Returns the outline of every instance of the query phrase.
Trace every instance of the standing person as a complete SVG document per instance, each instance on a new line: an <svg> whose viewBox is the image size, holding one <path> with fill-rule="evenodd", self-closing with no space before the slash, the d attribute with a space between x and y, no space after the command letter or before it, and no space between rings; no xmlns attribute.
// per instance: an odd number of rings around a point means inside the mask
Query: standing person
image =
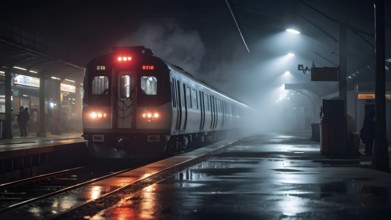
<svg viewBox="0 0 391 220"><path fill-rule="evenodd" d="M24 123L23 117L24 107L22 106L20 106L18 115L17 116L17 120L20 131L20 136L24 136L24 130L23 127L24 129L23 121Z"/></svg>
<svg viewBox="0 0 391 220"><path fill-rule="evenodd" d="M27 136L27 128L28 122L30 118L30 115L27 107L26 107L23 112L23 126L24 136Z"/></svg>
<svg viewBox="0 0 391 220"><path fill-rule="evenodd" d="M375 112L374 110L370 110L367 116L365 116L363 126L360 131L360 137L365 145L365 154L368 155L372 155L373 144L374 142L376 132L375 129Z"/></svg>

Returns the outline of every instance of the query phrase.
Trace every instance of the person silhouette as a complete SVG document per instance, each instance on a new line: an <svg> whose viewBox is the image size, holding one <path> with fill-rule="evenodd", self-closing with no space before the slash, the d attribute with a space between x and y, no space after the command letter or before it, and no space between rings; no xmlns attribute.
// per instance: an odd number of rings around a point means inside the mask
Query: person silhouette
<svg viewBox="0 0 391 220"><path fill-rule="evenodd" d="M375 112L374 110L370 110L368 114L365 116L363 126L360 130L360 137L365 145L365 154L368 155L372 155L372 152L374 140L376 135L375 130Z"/></svg>
<svg viewBox="0 0 391 220"><path fill-rule="evenodd" d="M22 136L23 138L24 134L24 124L23 124L24 122L23 117L24 107L22 106L20 106L18 115L17 116L17 120L20 132L20 136Z"/></svg>
<svg viewBox="0 0 391 220"><path fill-rule="evenodd" d="M27 125L30 118L30 116L27 106L22 113L22 121L23 119L22 125L23 127L22 128L24 136L27 136Z"/></svg>

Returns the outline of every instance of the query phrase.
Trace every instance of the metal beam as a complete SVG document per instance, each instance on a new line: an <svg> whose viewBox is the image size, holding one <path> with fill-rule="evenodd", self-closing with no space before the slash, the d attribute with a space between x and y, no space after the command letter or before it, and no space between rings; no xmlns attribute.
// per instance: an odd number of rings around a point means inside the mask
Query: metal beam
<svg viewBox="0 0 391 220"><path fill-rule="evenodd" d="M249 54L250 52L250 51L247 45L243 35L237 21L233 12L228 1L229 0L225 0L229 10L231 14L237 28L243 42L245 47L248 52Z"/></svg>
<svg viewBox="0 0 391 220"><path fill-rule="evenodd" d="M385 92L385 83L386 79L385 74L385 0L375 0L375 24L376 58L375 92L376 114L376 133L375 144L373 149L372 162L372 167L377 170L388 172L390 171L389 169L388 142L386 138L386 115Z"/></svg>

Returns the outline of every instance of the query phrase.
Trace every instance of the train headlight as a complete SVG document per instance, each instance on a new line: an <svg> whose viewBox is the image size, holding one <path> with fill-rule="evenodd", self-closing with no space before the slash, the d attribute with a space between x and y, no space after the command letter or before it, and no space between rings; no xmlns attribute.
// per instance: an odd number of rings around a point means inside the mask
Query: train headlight
<svg viewBox="0 0 391 220"><path fill-rule="evenodd" d="M143 118L149 121L151 120L155 120L160 118L160 114L157 112L145 112L142 114L142 118Z"/></svg>
<svg viewBox="0 0 391 220"><path fill-rule="evenodd" d="M89 117L94 120L98 119L98 120L103 118L103 119L107 118L108 114L107 116L107 113L94 111L89 113Z"/></svg>

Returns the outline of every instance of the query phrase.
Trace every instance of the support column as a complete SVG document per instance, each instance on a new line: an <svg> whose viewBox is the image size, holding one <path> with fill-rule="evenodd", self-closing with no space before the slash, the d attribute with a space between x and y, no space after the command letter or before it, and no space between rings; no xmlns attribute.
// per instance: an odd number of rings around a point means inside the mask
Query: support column
<svg viewBox="0 0 391 220"><path fill-rule="evenodd" d="M341 152L349 153L347 147L347 120L346 122L347 116L347 80L346 82L347 74L347 39L346 26L343 24L339 24L339 98L344 101L343 102L344 107L343 110L343 115L345 119L342 123L344 127L343 128L343 132L344 132L343 136L344 140L340 143L344 146L339 146L344 150Z"/></svg>
<svg viewBox="0 0 391 220"><path fill-rule="evenodd" d="M53 86L52 88L54 105L52 111L51 133L53 134L60 135L62 132L61 123L62 125L62 117L61 98L61 90L60 86L61 82L59 81L53 81Z"/></svg>
<svg viewBox="0 0 391 220"><path fill-rule="evenodd" d="M377 170L389 172L388 144L386 137L386 115L385 92L385 0L375 0L375 26L376 64L375 87L376 119L376 135L372 158L372 167Z"/></svg>
<svg viewBox="0 0 391 220"><path fill-rule="evenodd" d="M4 139L9 139L13 138L12 129L12 105L11 101L12 91L11 84L12 82L12 78L10 70L7 69L5 72L5 115L5 120L3 125L4 133Z"/></svg>
<svg viewBox="0 0 391 220"><path fill-rule="evenodd" d="M76 98L75 102L76 114L76 118L78 118L82 119L82 92L81 88L80 83L75 83L76 87ZM80 121L79 126L76 126L77 130L77 131L82 130L82 121L81 123ZM73 132L75 132L74 130Z"/></svg>
<svg viewBox="0 0 391 220"><path fill-rule="evenodd" d="M45 77L43 76L40 77L39 97L39 107L38 122L37 137L46 137L45 122L45 117L46 119L45 112Z"/></svg>

